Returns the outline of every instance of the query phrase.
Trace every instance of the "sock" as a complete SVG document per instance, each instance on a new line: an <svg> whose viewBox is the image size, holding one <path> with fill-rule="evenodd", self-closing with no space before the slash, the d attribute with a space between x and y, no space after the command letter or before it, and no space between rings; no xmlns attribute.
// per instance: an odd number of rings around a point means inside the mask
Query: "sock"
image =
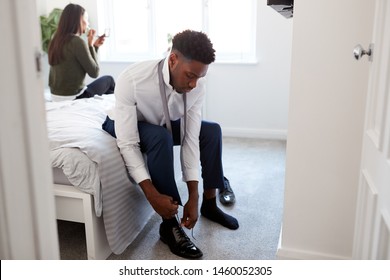
<svg viewBox="0 0 390 280"><path fill-rule="evenodd" d="M206 199L203 195L203 200L200 212L205 217L230 229L237 229L239 226L237 219L225 213L220 209L217 206L216 201L216 197L210 199Z"/></svg>

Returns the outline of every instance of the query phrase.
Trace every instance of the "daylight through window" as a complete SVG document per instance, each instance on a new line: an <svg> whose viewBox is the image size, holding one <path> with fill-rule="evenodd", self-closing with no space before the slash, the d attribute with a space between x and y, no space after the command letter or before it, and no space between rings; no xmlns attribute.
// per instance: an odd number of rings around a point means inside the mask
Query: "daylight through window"
<svg viewBox="0 0 390 280"><path fill-rule="evenodd" d="M256 31L256 0L98 0L98 19L99 31L110 27L110 36L105 43L105 47L100 52L100 58L104 61L135 61L159 58L167 54L171 38L178 32L187 29L202 31L208 34L216 50L216 62L252 62L256 60L255 53Z"/></svg>

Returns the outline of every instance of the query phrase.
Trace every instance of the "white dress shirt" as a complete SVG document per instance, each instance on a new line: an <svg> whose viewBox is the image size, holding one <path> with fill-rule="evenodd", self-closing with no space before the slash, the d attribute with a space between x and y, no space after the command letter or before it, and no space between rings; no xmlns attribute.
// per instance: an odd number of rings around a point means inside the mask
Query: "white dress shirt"
<svg viewBox="0 0 390 280"><path fill-rule="evenodd" d="M162 126L165 124L165 120L160 92L158 73L158 66L159 60L135 63L126 68L119 76L116 83L115 94L116 103L114 109L108 113L109 117L115 120L115 130L117 138L117 143L130 175L137 183L150 178L139 144L140 140L137 125L138 121L144 121L148 123ZM199 139L201 120L201 110L205 93L204 88L204 78L200 78L197 83L197 87L187 93L187 129L185 139L181 146L181 162L183 179L185 182L190 181L199 181L199 166L200 162ZM184 108L183 95L176 92L169 83L170 78L169 76L168 61L166 57L163 67L163 78L166 91L169 113L171 120L176 120L181 119L181 137L183 137Z"/></svg>

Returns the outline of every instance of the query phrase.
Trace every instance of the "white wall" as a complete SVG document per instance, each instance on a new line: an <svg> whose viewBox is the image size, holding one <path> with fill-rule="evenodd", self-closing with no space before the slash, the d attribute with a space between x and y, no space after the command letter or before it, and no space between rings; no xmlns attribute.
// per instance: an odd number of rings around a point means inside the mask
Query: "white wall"
<svg viewBox="0 0 390 280"><path fill-rule="evenodd" d="M292 25L293 19L287 19L266 5L266 1L258 1L257 48L258 63L254 65L216 64L211 66L208 76L208 93L206 101L206 118L217 121L222 125L225 135L253 137L278 138L285 138L287 130L288 104L290 81L291 50L292 38Z"/></svg>
<svg viewBox="0 0 390 280"><path fill-rule="evenodd" d="M250 65L234 64L223 64L215 63L210 66L207 78L208 82L207 86L208 90L204 113L205 118L220 123L226 136L254 137L265 138L286 138L287 131L288 103L290 80L292 28L293 19L287 19L266 5L267 0L258 0L257 49L258 63ZM38 0L39 4L38 9L41 14L46 14L56 7L63 8L70 1L62 0L53 1L47 0ZM101 62L101 74L110 74L115 78L129 63L107 63ZM91 26L96 26L97 11L96 6L96 0L80 0L76 2L86 8L90 16Z"/></svg>

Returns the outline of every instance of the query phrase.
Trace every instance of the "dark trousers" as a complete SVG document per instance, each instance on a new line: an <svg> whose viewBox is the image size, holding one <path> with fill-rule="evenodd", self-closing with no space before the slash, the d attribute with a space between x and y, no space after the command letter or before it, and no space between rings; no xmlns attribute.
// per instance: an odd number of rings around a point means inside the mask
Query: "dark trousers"
<svg viewBox="0 0 390 280"><path fill-rule="evenodd" d="M87 85L87 89L80 95L75 98L77 99L88 98L92 97L96 95L110 94L114 93L115 86L115 82L113 78L113 77L107 75L98 78L91 83Z"/></svg>
<svg viewBox="0 0 390 280"><path fill-rule="evenodd" d="M165 127L149 124L145 122L138 122L138 128L140 139L140 145L141 151L147 155L147 164L152 181L154 185L159 192L170 196L181 204L180 196L177 187L174 174L174 161L173 145L180 145L180 120L172 121L172 136ZM200 154L201 174L203 181L203 189L224 189L224 179L222 161L222 133L219 124L211 122L202 121L199 140L200 146ZM114 123L108 116L102 126L103 129L116 138Z"/></svg>

